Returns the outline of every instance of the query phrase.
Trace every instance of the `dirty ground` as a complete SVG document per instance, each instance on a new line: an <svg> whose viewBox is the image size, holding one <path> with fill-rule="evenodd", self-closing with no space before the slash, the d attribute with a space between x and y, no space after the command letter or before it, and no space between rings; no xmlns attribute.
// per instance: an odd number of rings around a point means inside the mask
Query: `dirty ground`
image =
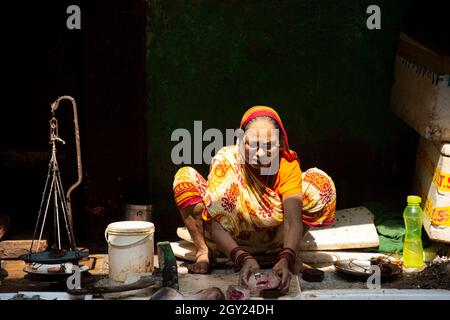
<svg viewBox="0 0 450 320"><path fill-rule="evenodd" d="M416 274L411 274L403 273L399 275L397 280L383 285L384 288L409 289L443 289L450 290L450 262L448 261L443 263L437 264L433 264L421 272Z"/></svg>
<svg viewBox="0 0 450 320"><path fill-rule="evenodd" d="M450 262L448 261L438 264L433 264L420 273L410 274L402 273L398 276L382 280L381 285L381 289L439 289L450 290ZM366 278L357 278L336 272L335 268L331 263L322 264L311 264L315 267L325 271L324 280L319 283L307 282L300 278L300 285L302 292L313 290L340 289L367 289Z"/></svg>

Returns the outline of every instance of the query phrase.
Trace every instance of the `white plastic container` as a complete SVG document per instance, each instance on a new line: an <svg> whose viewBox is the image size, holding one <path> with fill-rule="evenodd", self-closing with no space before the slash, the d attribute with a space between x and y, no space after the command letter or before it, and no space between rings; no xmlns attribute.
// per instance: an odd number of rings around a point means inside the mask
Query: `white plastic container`
<svg viewBox="0 0 450 320"><path fill-rule="evenodd" d="M424 213L423 225L430 239L437 242L450 243L450 143L438 143L427 140L421 136L418 146L415 173L413 183L413 191L423 199L422 205Z"/></svg>
<svg viewBox="0 0 450 320"><path fill-rule="evenodd" d="M153 272L154 264L154 227L153 223L144 221L121 221L109 224L105 231L105 238L108 243L109 271L109 278L115 281L124 282L129 274L144 273Z"/></svg>

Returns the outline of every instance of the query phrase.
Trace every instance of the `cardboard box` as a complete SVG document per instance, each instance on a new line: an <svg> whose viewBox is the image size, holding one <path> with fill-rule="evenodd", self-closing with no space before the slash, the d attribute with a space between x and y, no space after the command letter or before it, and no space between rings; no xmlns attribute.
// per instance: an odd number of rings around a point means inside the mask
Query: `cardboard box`
<svg viewBox="0 0 450 320"><path fill-rule="evenodd" d="M450 141L450 56L437 54L404 34L401 33L395 62L394 81L391 93L391 107L392 111L425 138L435 141Z"/></svg>
<svg viewBox="0 0 450 320"><path fill-rule="evenodd" d="M450 243L450 143L438 143L426 140L422 136L419 141L413 185L415 193L422 197L422 205L425 214L423 223L430 239L440 242Z"/></svg>

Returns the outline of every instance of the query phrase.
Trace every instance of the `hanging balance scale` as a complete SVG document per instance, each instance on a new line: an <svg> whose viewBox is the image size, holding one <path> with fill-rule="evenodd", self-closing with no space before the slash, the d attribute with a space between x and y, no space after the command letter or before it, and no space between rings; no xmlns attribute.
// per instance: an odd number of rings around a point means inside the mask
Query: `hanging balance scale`
<svg viewBox="0 0 450 320"><path fill-rule="evenodd" d="M73 224L71 201L71 193L81 184L82 178L82 169L77 109L75 99L69 96L60 96L56 101L51 104L50 136L51 152L51 156L46 180L30 249L28 253L19 258L30 264L23 270L31 275L66 275L74 273L73 266L78 264L80 260L89 256L89 252L85 249L81 250L76 247ZM59 104L62 100L67 100L71 101L73 108L77 163L78 180L68 189L67 194L65 194L61 178L61 173L58 165L56 143L66 144L58 135L58 122L54 114L58 108ZM52 214L49 214L49 208L53 208L53 244L48 251L39 252L39 250L47 219ZM64 246L62 239L63 231L67 234L69 245ZM33 252L35 242L37 241L36 250Z"/></svg>

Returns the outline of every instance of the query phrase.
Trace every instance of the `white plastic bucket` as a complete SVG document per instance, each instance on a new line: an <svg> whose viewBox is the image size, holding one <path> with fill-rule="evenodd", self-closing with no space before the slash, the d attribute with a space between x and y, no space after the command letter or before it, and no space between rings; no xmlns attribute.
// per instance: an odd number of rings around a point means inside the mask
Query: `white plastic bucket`
<svg viewBox="0 0 450 320"><path fill-rule="evenodd" d="M121 282L125 281L129 274L153 272L154 262L154 227L153 223L144 221L121 221L109 224L105 231L105 238L108 243L109 271L109 276L112 280Z"/></svg>

